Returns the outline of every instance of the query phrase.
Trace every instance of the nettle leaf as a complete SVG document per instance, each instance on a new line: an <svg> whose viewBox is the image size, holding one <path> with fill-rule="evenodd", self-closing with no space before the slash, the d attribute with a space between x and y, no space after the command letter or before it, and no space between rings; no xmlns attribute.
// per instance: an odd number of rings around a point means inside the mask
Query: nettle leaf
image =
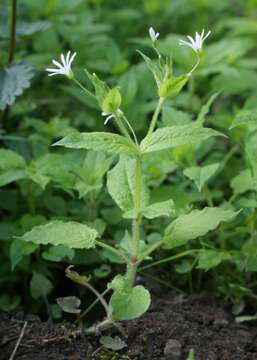
<svg viewBox="0 0 257 360"><path fill-rule="evenodd" d="M32 67L29 64L21 62L22 63L17 63L12 65L8 68L4 70L0 70L0 110L4 110L7 105L11 105L15 102L15 98L23 93L24 90L30 86L30 81L34 76Z"/></svg>
<svg viewBox="0 0 257 360"><path fill-rule="evenodd" d="M184 170L184 175L186 176L194 182L199 191L201 191L206 182L215 174L219 167L219 163L213 163L215 164L208 165L201 167L197 166L188 168Z"/></svg>
<svg viewBox="0 0 257 360"><path fill-rule="evenodd" d="M38 299L41 297L45 297L51 292L53 288L53 284L52 283L46 276L42 274L37 272L33 272L33 275L30 282L30 289L31 295L34 299Z"/></svg>
<svg viewBox="0 0 257 360"><path fill-rule="evenodd" d="M189 241L204 235L213 230L223 221L227 222L232 220L236 217L238 213L231 210L225 210L221 208L215 207L206 207L201 210L192 210L189 214L185 214L181 215L168 226L165 230L165 242L168 248L172 248L186 244Z"/></svg>
<svg viewBox="0 0 257 360"><path fill-rule="evenodd" d="M230 129L232 129L238 126L246 126L257 125L257 110L242 110L237 114L232 123L230 126Z"/></svg>
<svg viewBox="0 0 257 360"><path fill-rule="evenodd" d="M57 303L61 308L64 312L75 314L78 314L82 311L79 308L81 304L81 300L78 298L74 296L69 296L65 297L61 297L56 299Z"/></svg>
<svg viewBox="0 0 257 360"><path fill-rule="evenodd" d="M151 303L151 299L149 291L140 285L133 287L129 286L128 282L126 278L118 274L108 286L114 290L114 292L110 300L110 305L112 309L112 316L114 320L131 320L139 317L147 311Z"/></svg>
<svg viewBox="0 0 257 360"><path fill-rule="evenodd" d="M20 239L31 242L36 244L40 244L44 245L48 244L55 245L61 245L65 246L69 248L86 249L93 248L95 245L95 241L98 235L96 230L89 227L87 225L72 221L68 222L59 221L55 220L44 225L40 225L35 227L30 231L21 236Z"/></svg>
<svg viewBox="0 0 257 360"><path fill-rule="evenodd" d="M250 169L246 169L242 171L236 176L231 180L230 185L233 190L235 194L241 194L250 190L257 190L257 183L255 179L252 174L251 170Z"/></svg>
<svg viewBox="0 0 257 360"><path fill-rule="evenodd" d="M135 188L135 176L136 160L129 158L125 157L121 157L119 161L113 169L108 172L107 179L107 187L109 192L111 196L120 208L125 212L133 210L135 208L134 204ZM141 208L144 209L148 204L149 199L149 195L147 187L143 176L142 181L141 187L142 191Z"/></svg>
<svg viewBox="0 0 257 360"><path fill-rule="evenodd" d="M198 264L197 268L207 271L214 267L218 266L222 261L230 260L232 257L230 253L229 252L214 250L210 249L212 250L206 249L208 250L203 250L199 253Z"/></svg>
<svg viewBox="0 0 257 360"><path fill-rule="evenodd" d="M88 149L96 151L103 150L112 153L119 154L121 153L129 155L135 156L139 155L139 150L133 142L122 136L115 134L103 132L93 132L89 133L84 133L69 135L65 137L53 145L63 146L68 148L83 149Z"/></svg>
<svg viewBox="0 0 257 360"><path fill-rule="evenodd" d="M192 125L182 125L180 126L176 126L166 127L158 129L151 135L150 139L147 137L143 140L140 146L143 153L149 153L154 151L158 151L172 148L183 145L197 145L204 141L213 136L226 136L210 128L199 128Z"/></svg>

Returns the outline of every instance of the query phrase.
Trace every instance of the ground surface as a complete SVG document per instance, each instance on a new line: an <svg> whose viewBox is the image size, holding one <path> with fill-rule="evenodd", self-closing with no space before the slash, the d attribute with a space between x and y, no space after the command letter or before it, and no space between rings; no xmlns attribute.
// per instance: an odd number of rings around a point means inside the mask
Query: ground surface
<svg viewBox="0 0 257 360"><path fill-rule="evenodd" d="M103 349L96 338L83 335L76 334L76 329L71 326L52 325L48 322L42 323L37 317L31 316L24 318L18 314L15 318L3 314L0 318L0 360L9 359L21 332L25 320L28 321L25 332L14 358L18 360L89 360L93 359L110 360L136 359L151 360L186 360L190 349L194 349L197 360L257 360L257 323L245 324L236 324L228 311L214 298L207 296L194 296L186 297L179 295L169 294L163 299L158 299L153 302L151 309L146 315L139 319L123 324L128 335L126 348L115 354ZM68 334L73 331L74 338L68 339Z"/></svg>

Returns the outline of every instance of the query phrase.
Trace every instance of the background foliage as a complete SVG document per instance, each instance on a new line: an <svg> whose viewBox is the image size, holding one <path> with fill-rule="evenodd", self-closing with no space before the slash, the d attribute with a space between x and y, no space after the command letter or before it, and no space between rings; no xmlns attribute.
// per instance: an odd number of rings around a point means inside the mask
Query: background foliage
<svg viewBox="0 0 257 360"><path fill-rule="evenodd" d="M125 250L128 245L130 235L126 230L128 224L106 190L106 173L116 162L116 157L98 152L73 150L51 147L54 142L68 134L75 134L79 131L101 131L105 128L97 103L62 77L49 78L45 71L52 59L68 49L79 53L74 64L74 71L81 82L90 87L83 69L95 72L113 86L119 85L123 100L123 109L134 128L142 137L156 103L156 92L152 77L136 50L140 48L151 56L148 28L153 25L160 33L160 51L167 55L172 54L176 73L188 71L195 62L194 53L178 44L179 39L203 28L212 30L201 65L183 92L165 104L159 126L184 125L196 119L226 134L226 139L209 138L196 152L190 145L177 146L174 150L165 150L149 154L147 160L147 183L151 190L150 197L152 202L173 199L176 214L186 213L192 208L216 205L228 210L241 211L234 221L222 224L219 229L191 242L183 241L171 249L162 249L156 256L156 261L178 256L176 261L164 263L157 268L141 270L143 277L186 291L212 290L233 302L235 313L240 313L248 303L255 308L256 299L255 290L257 282L256 194L257 66L257 0L220 1L200 0L128 0L122 3L118 0L19 0L18 5L16 50L13 61L8 60L10 18L11 14L10 2L3 0L0 5L0 108L1 112L0 187L0 262L0 310L11 311L23 308L27 311L47 313L56 318L62 316L55 299L73 293L83 295L83 290L71 287L69 281L64 279L64 268L70 264L79 265L101 288L102 278L107 278L119 264L119 260L105 250L73 250L62 245L40 247L34 244L22 242L18 237L34 227L50 220L74 220L91 225L101 234L107 243L121 243ZM163 218L145 223L145 241L151 243L160 238L163 227L169 223L171 218ZM108 130L117 131L109 121ZM195 223L195 219L189 220L188 227Z"/></svg>

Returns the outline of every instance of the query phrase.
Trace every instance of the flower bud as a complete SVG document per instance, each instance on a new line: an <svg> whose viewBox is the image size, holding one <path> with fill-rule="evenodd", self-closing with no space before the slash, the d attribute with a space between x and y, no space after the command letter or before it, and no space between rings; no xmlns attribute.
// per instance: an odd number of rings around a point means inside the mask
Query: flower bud
<svg viewBox="0 0 257 360"><path fill-rule="evenodd" d="M174 97L182 90L183 86L187 83L188 79L188 76L186 75L182 75L178 77L173 77L171 76L165 79L160 86L159 91L159 97L162 98L170 98Z"/></svg>
<svg viewBox="0 0 257 360"><path fill-rule="evenodd" d="M105 96L102 103L102 109L104 113L109 113L111 114L116 112L119 108L122 100L121 95L118 89L119 88L114 88L110 90L109 90Z"/></svg>

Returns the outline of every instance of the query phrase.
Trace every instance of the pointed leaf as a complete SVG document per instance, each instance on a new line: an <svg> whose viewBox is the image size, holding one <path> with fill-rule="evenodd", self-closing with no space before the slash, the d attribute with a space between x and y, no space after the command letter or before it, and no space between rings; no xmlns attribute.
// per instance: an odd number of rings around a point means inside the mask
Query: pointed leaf
<svg viewBox="0 0 257 360"><path fill-rule="evenodd" d="M166 127L158 129L154 132L150 138L146 137L142 142L140 146L143 153L147 153L176 147L182 145L197 145L209 138L213 136L225 136L211 128L198 128L194 126L190 125L183 125L181 126L176 126Z"/></svg>
<svg viewBox="0 0 257 360"><path fill-rule="evenodd" d="M168 248L172 248L186 244L190 240L197 238L206 234L210 231L215 229L222 221L226 222L232 220L236 217L238 213L230 210L225 210L221 208L215 207L211 208L206 206L203 210L194 210L188 214L181 215L168 226L165 230L165 242Z"/></svg>
<svg viewBox="0 0 257 360"><path fill-rule="evenodd" d="M124 211L129 211L135 208L134 204L135 188L135 172L136 162L134 159L130 159L126 157L121 157L117 164L112 170L108 172L107 181L107 187L110 194L119 207ZM142 190L141 208L143 209L148 203L149 194L143 177L141 186Z"/></svg>
<svg viewBox="0 0 257 360"><path fill-rule="evenodd" d="M65 137L53 145L63 146L68 148L83 149L88 149L96 151L102 150L105 151L118 154L123 153L129 155L136 156L139 154L139 150L133 142L122 136L115 134L103 132L93 132L89 133L83 133L70 135Z"/></svg>
<svg viewBox="0 0 257 360"><path fill-rule="evenodd" d="M201 191L206 182L213 176L220 166L219 163L208 165L201 167L197 166L188 168L184 170L184 174L195 183L195 184L200 192Z"/></svg>
<svg viewBox="0 0 257 360"><path fill-rule="evenodd" d="M65 246L69 248L76 248L87 249L91 248L95 246L95 241L97 237L97 232L93 229L84 224L73 222L52 221L44 225L40 225L35 227L30 231L26 233L19 238L25 241L29 241L36 244L40 244L44 245L48 244L55 245L61 245Z"/></svg>

